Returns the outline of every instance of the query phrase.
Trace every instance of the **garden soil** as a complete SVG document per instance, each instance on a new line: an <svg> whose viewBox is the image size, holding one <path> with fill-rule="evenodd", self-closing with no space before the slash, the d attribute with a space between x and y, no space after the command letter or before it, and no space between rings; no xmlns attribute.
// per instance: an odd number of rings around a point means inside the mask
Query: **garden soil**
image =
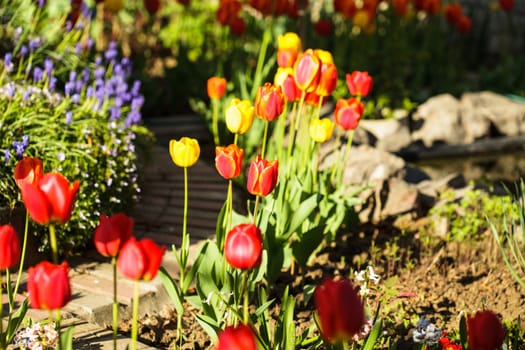
<svg viewBox="0 0 525 350"><path fill-rule="evenodd" d="M376 225L364 224L340 234L335 241L321 249L307 267L292 275L287 272L272 288L273 297L279 298L285 286L291 286L293 294L297 296L296 315L296 327L299 332L313 325L312 313L313 305L311 300L305 303L302 297L305 285L318 285L325 277L340 276L350 277L358 287L363 287L355 278L355 272L373 266L375 271L381 278L378 284L369 284L370 293L367 297L367 304L373 311L381 300L380 314L384 319L383 335L390 338L398 345L398 349L412 349L414 345L412 338L412 330L419 319L423 317L451 335L458 331L461 315L485 308L495 311L502 320L515 322L525 312L525 291L514 279L505 265L490 233L486 232L485 237L478 242L446 242L438 237L433 237L427 230L429 218L416 219L397 219ZM173 348L173 341L177 341L176 314L171 308L167 307L155 314L148 315L140 320L139 331L140 340L161 349ZM184 316L184 349L213 349L213 343L195 320L194 314L199 312L188 306ZM120 331L128 335L131 329L129 320L120 324ZM271 311L278 315L279 309L276 305Z"/></svg>

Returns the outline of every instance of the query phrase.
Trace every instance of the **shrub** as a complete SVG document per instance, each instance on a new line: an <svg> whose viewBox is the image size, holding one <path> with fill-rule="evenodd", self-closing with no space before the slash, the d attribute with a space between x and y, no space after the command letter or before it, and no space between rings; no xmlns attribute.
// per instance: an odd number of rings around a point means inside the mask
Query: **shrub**
<svg viewBox="0 0 525 350"><path fill-rule="evenodd" d="M61 6L59 1L39 6L28 0L17 0L2 9L2 40L0 72L0 147L3 157L0 167L0 206L14 208L21 205L18 190L13 178L13 169L18 160L25 156L40 157L44 162L44 172L59 171L71 180L79 180L81 185L72 219L57 232L61 254L78 250L86 245L102 213L129 211L140 190L138 181L140 154L152 137L148 130L140 125L141 117L140 109L144 101L138 80L128 85L128 77L131 71L131 62L125 57L121 59L114 43L102 54L95 54L88 34L89 18L81 13L75 23L76 9L71 9L67 21L63 20L69 5ZM47 246L46 234L39 234L41 228L35 227L43 250Z"/></svg>

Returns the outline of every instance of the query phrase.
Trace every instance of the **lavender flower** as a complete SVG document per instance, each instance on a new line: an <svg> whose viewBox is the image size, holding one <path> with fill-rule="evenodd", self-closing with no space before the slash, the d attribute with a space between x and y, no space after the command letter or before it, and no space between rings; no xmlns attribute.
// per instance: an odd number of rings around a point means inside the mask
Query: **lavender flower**
<svg viewBox="0 0 525 350"><path fill-rule="evenodd" d="M27 55L29 51L27 46L26 45L22 45L20 48L20 55L23 57L27 56Z"/></svg>
<svg viewBox="0 0 525 350"><path fill-rule="evenodd" d="M5 149L4 152L4 161L6 165L9 163L10 159L10 151L9 149Z"/></svg>
<svg viewBox="0 0 525 350"><path fill-rule="evenodd" d="M34 38L36 39L31 39L29 43L29 48L31 52L33 52L41 46L42 42L43 41L39 38Z"/></svg>
<svg viewBox="0 0 525 350"><path fill-rule="evenodd" d="M42 80L43 76L43 70L39 67L38 66L34 68L33 73L33 78L34 82L40 82Z"/></svg>
<svg viewBox="0 0 525 350"><path fill-rule="evenodd" d="M54 64L52 60L50 58L46 58L44 61L44 68L47 75L49 78L52 74L52 72Z"/></svg>
<svg viewBox="0 0 525 350"><path fill-rule="evenodd" d="M112 41L109 44L108 49L105 51L104 56L106 60L106 61L110 62L114 60L115 60L118 55L117 47L116 42Z"/></svg>
<svg viewBox="0 0 525 350"><path fill-rule="evenodd" d="M71 111L67 111L65 114L66 118L65 123L69 126L72 122L73 113Z"/></svg>

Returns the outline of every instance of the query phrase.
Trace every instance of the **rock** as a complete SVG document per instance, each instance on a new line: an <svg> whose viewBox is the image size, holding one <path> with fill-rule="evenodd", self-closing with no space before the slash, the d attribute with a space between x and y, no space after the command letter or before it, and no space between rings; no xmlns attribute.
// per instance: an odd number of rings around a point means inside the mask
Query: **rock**
<svg viewBox="0 0 525 350"><path fill-rule="evenodd" d="M455 144L463 142L465 133L461 126L461 122L459 114L459 102L456 98L449 94L443 94L431 98L426 102L418 107L413 116L414 121L422 123L421 127L412 133L412 142L421 141L426 147L430 147L437 142L441 142Z"/></svg>
<svg viewBox="0 0 525 350"><path fill-rule="evenodd" d="M409 128L409 120L407 116L399 118L394 118L378 120L362 120L356 130L356 135L357 141L360 139L364 139L366 143L375 147L378 149L392 152L397 151L409 145L411 141L411 138Z"/></svg>
<svg viewBox="0 0 525 350"><path fill-rule="evenodd" d="M460 107L459 111L461 116L461 123L465 132L464 139L464 143L470 143L480 138L485 137L490 134L490 130L491 124L490 120L486 115L485 111L481 110L481 111L476 107L477 103L477 94L469 93L462 94L460 101Z"/></svg>

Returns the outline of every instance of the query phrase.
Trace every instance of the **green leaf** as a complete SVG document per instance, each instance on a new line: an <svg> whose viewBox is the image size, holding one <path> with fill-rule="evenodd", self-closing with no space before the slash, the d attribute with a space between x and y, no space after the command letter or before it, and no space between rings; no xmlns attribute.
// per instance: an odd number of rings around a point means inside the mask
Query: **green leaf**
<svg viewBox="0 0 525 350"><path fill-rule="evenodd" d="M369 334L363 347L362 350L370 350L374 349L374 347L381 332L382 324L382 319L378 318L374 324L373 328Z"/></svg>
<svg viewBox="0 0 525 350"><path fill-rule="evenodd" d="M460 337L460 341L463 349L468 349L468 344L467 325L466 318L465 314L462 314L460 320L459 329Z"/></svg>
<svg viewBox="0 0 525 350"><path fill-rule="evenodd" d="M218 339L218 335L217 333L220 328L216 321L206 315L196 314L195 316L198 322L208 335L213 343L217 343Z"/></svg>
<svg viewBox="0 0 525 350"><path fill-rule="evenodd" d="M194 261L185 278L183 288L183 294L186 294L186 292L193 281L194 277L206 255L206 252L210 241L206 241L200 248Z"/></svg>
<svg viewBox="0 0 525 350"><path fill-rule="evenodd" d="M23 321L26 314L29 306L29 301L27 297L22 303L18 309L11 317L8 323L8 326L6 330L6 337L5 339L7 344L11 343L18 329Z"/></svg>
<svg viewBox="0 0 525 350"><path fill-rule="evenodd" d="M178 314L183 314L184 310L183 305L183 297L181 291L179 287L171 277L165 268L161 266L158 272L159 277L161 280L167 292L174 304L176 310Z"/></svg>
<svg viewBox="0 0 525 350"><path fill-rule="evenodd" d="M59 348L63 350L73 350L73 335L74 327L72 326L68 327L66 331L61 333L59 339L60 343L60 347Z"/></svg>
<svg viewBox="0 0 525 350"><path fill-rule="evenodd" d="M304 200L294 212L291 221L289 230L287 235L290 235L297 230L302 223L307 220L307 219L317 206L320 199L318 194L312 194L308 199Z"/></svg>
<svg viewBox="0 0 525 350"><path fill-rule="evenodd" d="M317 226L303 234L300 239L293 242L292 245L293 256L298 263L302 266L306 266L311 256L320 246L324 238L324 227Z"/></svg>

